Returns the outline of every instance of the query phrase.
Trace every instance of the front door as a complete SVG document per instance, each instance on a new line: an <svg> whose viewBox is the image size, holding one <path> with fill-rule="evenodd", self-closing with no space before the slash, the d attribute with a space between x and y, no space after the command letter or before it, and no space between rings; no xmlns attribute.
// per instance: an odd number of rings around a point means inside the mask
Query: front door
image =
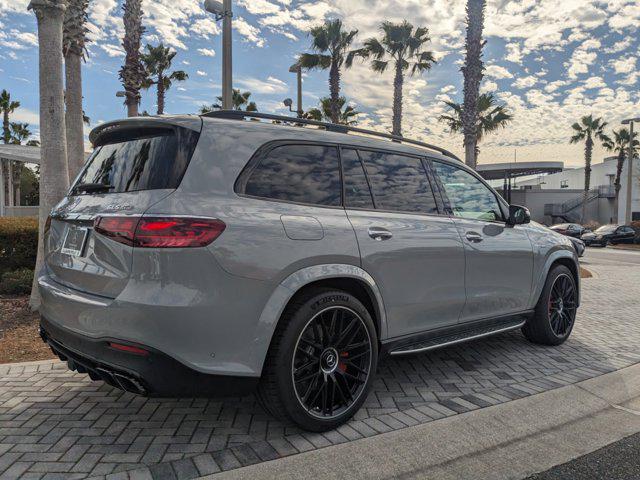
<svg viewBox="0 0 640 480"><path fill-rule="evenodd" d="M439 186L444 192L446 207L450 211L464 245L466 258L465 277L466 303L459 321L465 322L522 312L527 309L532 287L533 263L533 249L525 228L521 226L511 226L507 224L496 194L480 178L468 171L448 163L434 161L433 165L439 179Z"/></svg>
<svg viewBox="0 0 640 480"><path fill-rule="evenodd" d="M387 319L389 339L457 323L465 301L464 282L464 249L455 224L448 215L441 215L422 159L393 153L350 149L341 149L347 215L355 230L360 250L363 268L374 278L383 296Z"/></svg>

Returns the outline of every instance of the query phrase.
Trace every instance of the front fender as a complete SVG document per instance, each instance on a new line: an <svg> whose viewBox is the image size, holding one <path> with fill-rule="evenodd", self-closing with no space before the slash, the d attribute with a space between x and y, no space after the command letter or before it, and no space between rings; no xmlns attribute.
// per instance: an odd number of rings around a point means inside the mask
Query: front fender
<svg viewBox="0 0 640 480"><path fill-rule="evenodd" d="M573 247L567 248L564 244L551 251L547 254L541 267L538 271L537 277L535 280L534 287L530 303L533 309L536 305L544 287L548 275L552 265L561 260L564 262L569 261L573 264L577 273L576 278L576 282L578 290L578 306L580 303L580 293L581 289L580 280L580 267L577 255Z"/></svg>
<svg viewBox="0 0 640 480"><path fill-rule="evenodd" d="M385 310L381 294L373 278L364 270L357 266L345 264L325 264L307 267L295 272L282 281L275 289L266 304L260 316L256 330L253 347L251 351L252 359L251 364L257 367L257 371L261 371L273 335L279 320L286 306L294 295L303 287L317 281L335 278L350 278L358 280L366 285L376 309L381 335L381 339L387 337L387 324Z"/></svg>

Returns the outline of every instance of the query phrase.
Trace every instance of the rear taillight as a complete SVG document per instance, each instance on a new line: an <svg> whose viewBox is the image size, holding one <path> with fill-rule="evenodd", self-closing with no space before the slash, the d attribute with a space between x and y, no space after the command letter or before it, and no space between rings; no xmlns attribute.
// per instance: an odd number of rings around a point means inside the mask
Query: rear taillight
<svg viewBox="0 0 640 480"><path fill-rule="evenodd" d="M173 248L202 247L208 245L221 235L226 226L221 220L180 217L130 217L97 217L94 223L94 231L126 245L142 248Z"/></svg>

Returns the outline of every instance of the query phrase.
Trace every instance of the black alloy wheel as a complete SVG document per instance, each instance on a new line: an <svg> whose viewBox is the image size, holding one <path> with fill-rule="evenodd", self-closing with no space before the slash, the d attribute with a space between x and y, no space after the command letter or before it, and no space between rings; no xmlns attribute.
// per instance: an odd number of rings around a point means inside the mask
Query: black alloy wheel
<svg viewBox="0 0 640 480"><path fill-rule="evenodd" d="M555 280L551 289L549 299L549 319L553 332L560 337L565 336L571 329L575 320L577 307L576 298L576 290L573 279L568 274L561 274Z"/></svg>
<svg viewBox="0 0 640 480"><path fill-rule="evenodd" d="M302 407L312 416L323 419L333 419L347 411L362 395L372 370L372 341L363 319L353 310L344 306L331 306L317 313L306 325L299 337L294 350L291 375L296 396Z"/></svg>

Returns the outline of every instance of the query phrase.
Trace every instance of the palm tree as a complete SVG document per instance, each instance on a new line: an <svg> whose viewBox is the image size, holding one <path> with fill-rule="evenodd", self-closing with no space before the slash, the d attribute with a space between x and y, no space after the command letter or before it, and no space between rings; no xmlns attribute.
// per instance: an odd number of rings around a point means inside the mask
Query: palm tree
<svg viewBox="0 0 640 480"><path fill-rule="evenodd" d="M303 118L319 121L331 122L331 100L328 96L320 100L320 108L314 108L304 113ZM353 106L347 105L345 108L346 101L346 97L339 97L339 110L340 108L339 118L337 123L350 126L357 124L357 116L361 112L357 112Z"/></svg>
<svg viewBox="0 0 640 480"><path fill-rule="evenodd" d="M166 92L171 88L173 81L184 81L188 79L188 74L181 70L174 71L169 73L173 60L177 53L162 44L155 47L151 45L146 46L148 53L143 53L141 58L146 70L147 75L141 87L147 89L153 85L157 85L157 114L161 116L164 112Z"/></svg>
<svg viewBox="0 0 640 480"><path fill-rule="evenodd" d="M629 152L630 132L627 128L621 128L621 129L613 132L614 136L612 143L607 145L608 149L613 150L617 155L617 161L616 174L614 183L615 193L615 215L617 220L619 200L619 193L621 189L621 177L625 160ZM634 159L636 158L640 152L640 142L637 138L639 133L634 132L633 137L633 142L632 146Z"/></svg>
<svg viewBox="0 0 640 480"><path fill-rule="evenodd" d="M234 110L252 112L257 112L258 110L256 103L249 100L252 94L248 91L242 92L238 89L233 89L232 100L232 106ZM217 99L219 103L208 105L203 105L200 109L200 114L205 114L213 111L222 109L222 96L218 96Z"/></svg>
<svg viewBox="0 0 640 480"><path fill-rule="evenodd" d="M10 144L20 145L31 136L31 132L29 129L29 124L27 123L11 122L10 125L11 137Z"/></svg>
<svg viewBox="0 0 640 480"><path fill-rule="evenodd" d="M476 138L476 143L474 147L476 161L480 152L478 145L483 139L485 135L496 131L501 128L505 128L513 119L513 114L508 111L506 105L502 104L497 104L497 100L492 93L486 93L479 96L477 109L478 113L475 129L477 133ZM447 125L452 134L463 132L463 105L454 102L444 101L450 110L450 114L440 115L439 120Z"/></svg>
<svg viewBox="0 0 640 480"><path fill-rule="evenodd" d="M323 25L312 28L310 34L312 38L311 48L315 53L304 53L299 56L298 63L301 68L309 70L314 69L329 70L329 79L331 110L331 120L334 124L339 122L340 79L342 67L349 68L344 62L349 54L349 49L358 31L356 30L347 31L343 29L343 22L339 19L325 21Z"/></svg>
<svg viewBox="0 0 640 480"><path fill-rule="evenodd" d="M43 242L42 235L46 220L51 210L67 193L69 186L69 179L66 152L66 132L65 128L62 39L63 35L63 23L66 5L66 0L31 0L29 8L34 10L37 20L39 52L39 92L40 128L42 145L41 152L40 179L39 238L35 272L39 271L43 264ZM39 308L40 300L37 284L37 275L34 275L34 287L31 296L30 304L33 309Z"/></svg>
<svg viewBox="0 0 640 480"><path fill-rule="evenodd" d="M570 144L576 144L585 141L585 182L581 221L584 223L586 215L587 202L588 194L590 187L591 167L593 150L596 141L599 141L605 149L611 149L612 140L605 134L604 130L608 123L599 118L593 118L593 114L588 116L583 116L580 122L576 122L572 126L574 133L570 140Z"/></svg>
<svg viewBox="0 0 640 480"><path fill-rule="evenodd" d="M127 106L129 117L138 116L138 109L141 97L140 90L146 77L146 72L141 60L141 38L144 32L142 24L142 0L125 0L123 7L124 13L123 18L125 33L122 45L126 53L125 62L119 73L126 95L125 103Z"/></svg>
<svg viewBox="0 0 640 480"><path fill-rule="evenodd" d="M9 144L11 139L10 126L10 121L9 116L20 106L20 102L16 101L12 101L10 93L3 89L0 95L0 110L2 110L3 116L3 133L2 137L5 144Z"/></svg>
<svg viewBox="0 0 640 480"><path fill-rule="evenodd" d="M82 85L82 62L85 58L86 47L87 19L88 0L68 0L63 27L63 53L65 57L65 66L66 88L65 92L66 114L65 118L67 139L67 152L70 182L76 175L82 167L85 161L84 148L83 102Z"/></svg>
<svg viewBox="0 0 640 480"><path fill-rule="evenodd" d="M476 128L478 113L477 109L480 85L483 77L484 67L482 59L482 50L485 43L482 39L484 24L484 13L486 5L486 0L467 0L466 12L467 16L466 20L467 24L465 49L466 53L465 63L461 68L464 78L464 101L462 113L465 155L465 163L475 169L477 164L475 148L477 144L477 132Z"/></svg>
<svg viewBox="0 0 640 480"><path fill-rule="evenodd" d="M363 48L351 53L346 62L350 66L355 56L360 56L366 59L371 58L371 65L373 70L380 73L385 72L389 64L393 60L395 73L394 77L393 124L392 134L402 136L402 113L403 91L405 72L410 69L410 75L430 70L435 60L433 52L423 49L430 40L427 27L419 27L414 30L414 26L405 20L398 24L386 21L381 24L380 28L383 34L382 39L371 38L365 41Z"/></svg>

